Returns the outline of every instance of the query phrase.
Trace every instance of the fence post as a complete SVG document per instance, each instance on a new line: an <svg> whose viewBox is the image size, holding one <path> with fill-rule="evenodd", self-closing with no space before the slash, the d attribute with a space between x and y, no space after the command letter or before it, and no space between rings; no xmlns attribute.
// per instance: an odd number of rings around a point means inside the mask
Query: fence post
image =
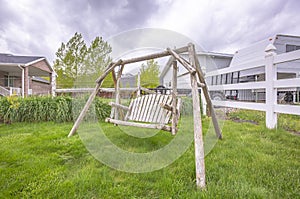
<svg viewBox="0 0 300 199"><path fill-rule="evenodd" d="M274 108L277 103L277 90L274 86L274 80L277 80L277 69L275 65L274 64L274 59L276 48L273 44L270 44L266 47L265 52L265 71L266 91L266 127L270 129L273 129L277 127L277 113L274 112Z"/></svg>

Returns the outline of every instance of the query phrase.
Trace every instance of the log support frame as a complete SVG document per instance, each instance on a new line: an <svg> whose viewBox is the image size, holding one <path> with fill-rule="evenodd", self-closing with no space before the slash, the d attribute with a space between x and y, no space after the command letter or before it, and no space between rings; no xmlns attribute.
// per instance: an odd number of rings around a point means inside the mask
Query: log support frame
<svg viewBox="0 0 300 199"><path fill-rule="evenodd" d="M96 80L96 85L94 89L79 116L73 126L68 136L71 137L75 133L94 99L100 88L105 77L112 71L112 74L116 91L116 103L111 103L112 109L111 118L107 118L105 121L119 125L126 125L147 128L159 129L169 131L174 135L176 134L179 115L180 113L178 103L177 84L177 61L181 63L186 69L190 75L191 81L193 105L194 123L194 137L195 153L196 175L196 184L198 188L205 189L206 184L205 179L204 148L201 119L201 115L199 99L199 92L198 87L201 87L204 95L208 104L208 107L210 112L217 137L221 140L222 136L208 91L203 73L201 70L199 62L196 56L195 48L193 44L188 44L188 46L172 50L168 48L168 49L162 52L125 60L120 60L116 62L112 62L106 69L102 75ZM129 111L130 107L123 106L120 102L120 79L124 68L126 64L134 63L147 60L164 57L166 56L172 56L173 67L172 84L172 98L173 102L171 106L163 104L161 104L162 107L171 111L172 113L172 127L158 124L144 124L126 121L126 115L125 117L125 121L119 120L119 109L125 110ZM189 54L189 61L182 58L179 54L186 52ZM138 95L143 88L141 87L139 79L137 87ZM121 66L117 75L115 72L115 68Z"/></svg>

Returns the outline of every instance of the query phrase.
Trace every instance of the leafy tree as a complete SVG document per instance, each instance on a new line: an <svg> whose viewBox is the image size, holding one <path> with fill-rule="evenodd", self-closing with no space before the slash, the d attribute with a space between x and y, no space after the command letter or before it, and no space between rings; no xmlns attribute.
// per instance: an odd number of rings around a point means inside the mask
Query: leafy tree
<svg viewBox="0 0 300 199"><path fill-rule="evenodd" d="M114 86L114 82L112 77L112 73L109 73L103 81L102 86L104 88L113 88Z"/></svg>
<svg viewBox="0 0 300 199"><path fill-rule="evenodd" d="M101 37L97 37L92 41L90 46L88 47L83 39L81 34L76 32L75 34L66 44L62 43L61 46L56 53L57 58L54 63L54 67L58 75L57 82L58 87L64 88L79 87L89 87L95 85L95 81L100 75L111 60L109 56L111 49L108 43L104 41Z"/></svg>
<svg viewBox="0 0 300 199"><path fill-rule="evenodd" d="M110 54L112 50L108 43L103 40L102 37L96 37L92 42L89 48L88 48L86 56L84 62L83 75L83 79L87 86L94 86L95 82L96 79L104 72L105 68L112 60L109 55Z"/></svg>
<svg viewBox="0 0 300 199"><path fill-rule="evenodd" d="M56 57L57 57L54 63L54 67L58 75L57 82L58 87L68 88L73 87L76 78L81 74L82 74L82 64L87 52L87 48L81 34L76 32L75 34L66 44L62 43L61 46L56 53Z"/></svg>
<svg viewBox="0 0 300 199"><path fill-rule="evenodd" d="M159 84L159 67L158 62L152 59L147 61L146 66L144 63L142 64L140 72L141 86L149 88L154 88L158 86Z"/></svg>

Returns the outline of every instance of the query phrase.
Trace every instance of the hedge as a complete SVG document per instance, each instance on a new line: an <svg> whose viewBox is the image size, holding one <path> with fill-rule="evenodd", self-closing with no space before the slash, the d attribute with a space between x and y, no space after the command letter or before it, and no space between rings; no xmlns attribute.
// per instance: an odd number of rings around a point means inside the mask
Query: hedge
<svg viewBox="0 0 300 199"><path fill-rule="evenodd" d="M30 97L26 98L12 97L0 97L0 121L7 123L18 122L42 122L46 121L63 122L69 122L73 121L77 118L81 111L89 96L79 97L74 98L63 96L58 97ZM110 115L111 108L108 104L108 100L96 97L92 106L89 110L84 119L87 120L103 120ZM188 97L181 98L183 102L181 110L181 115L189 115L193 113L192 99Z"/></svg>
<svg viewBox="0 0 300 199"><path fill-rule="evenodd" d="M0 97L0 120L6 123L17 122L42 122L46 121L63 122L68 122L72 121L77 118L82 108L86 101L87 97L76 98L66 97L34 97L22 98L11 96L13 97ZM93 105L86 117L87 120L92 118L102 120L109 116L111 108L109 105L100 98L95 98Z"/></svg>

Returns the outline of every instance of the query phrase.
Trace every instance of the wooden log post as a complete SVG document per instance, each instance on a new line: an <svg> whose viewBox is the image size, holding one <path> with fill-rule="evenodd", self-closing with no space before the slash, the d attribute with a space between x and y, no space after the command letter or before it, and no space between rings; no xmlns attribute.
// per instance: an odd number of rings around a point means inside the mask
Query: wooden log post
<svg viewBox="0 0 300 199"><path fill-rule="evenodd" d="M196 70L184 59L174 51L168 48L167 50L174 56L175 59L176 57L176 61L177 60L187 69L190 74L195 73L196 73Z"/></svg>
<svg viewBox="0 0 300 199"><path fill-rule="evenodd" d="M120 77L119 79L118 77L116 86L115 91L116 98L115 101L117 104L120 104ZM114 117L117 121L119 118L119 112L118 107L115 107L114 110Z"/></svg>
<svg viewBox="0 0 300 199"><path fill-rule="evenodd" d="M204 75L201 69L200 64L196 55L196 53L194 45L190 43L188 49L189 47L189 52L190 60L193 66L195 66L196 71L199 79L201 81L199 82L203 84L202 90L206 100L209 111L211 115L216 135L219 139L222 139L222 135L217 119L209 94L207 86L205 80Z"/></svg>
<svg viewBox="0 0 300 199"><path fill-rule="evenodd" d="M199 91L198 93L197 79L195 74L191 74L192 97L193 103L193 112L194 118L193 116L194 130L194 139L195 155L196 175L196 183L197 187L201 189L205 189L206 184L205 181L205 173L204 152L204 148L202 130L202 125L200 108Z"/></svg>
<svg viewBox="0 0 300 199"><path fill-rule="evenodd" d="M122 60L119 60L119 61L115 63L111 63L107 68L105 72L96 80L97 83L94 89L85 105L77 119L74 124L68 136L69 137L70 137L75 134L75 133L83 119L85 115L93 101L101 86L104 79L114 68L122 63Z"/></svg>
<svg viewBox="0 0 300 199"><path fill-rule="evenodd" d="M115 88L116 102L117 104L121 104L120 93L120 81L124 67L124 65L121 65L121 67L118 72ZM114 118L117 120L119 119L120 111L119 113L119 108L117 107L115 107L114 112L114 116L115 114Z"/></svg>
<svg viewBox="0 0 300 199"><path fill-rule="evenodd" d="M156 123L152 124L146 123L128 122L128 121L117 120L109 118L108 119L107 117L105 121L110 123L126 126L130 126L144 128L156 129L163 130L171 132L171 127L163 124Z"/></svg>
<svg viewBox="0 0 300 199"><path fill-rule="evenodd" d="M177 125L178 121L177 106L177 73L178 68L177 65L177 60L173 61L173 69L172 86L172 130L171 134L174 135L177 133Z"/></svg>
<svg viewBox="0 0 300 199"><path fill-rule="evenodd" d="M111 71L112 75L112 77L114 84L115 92L116 94L117 83L117 79L116 75L115 70L113 70ZM114 118L115 116L115 107L112 107L111 110L110 118Z"/></svg>
<svg viewBox="0 0 300 199"><path fill-rule="evenodd" d="M140 72L138 72L137 81L137 97L140 97L141 93L141 87L140 76Z"/></svg>
<svg viewBox="0 0 300 199"><path fill-rule="evenodd" d="M137 57L129 59L123 60L122 64L128 64L144 61L158 58L165 57L171 55L169 51L167 49L166 51L155 53L148 55ZM174 49L174 52L179 53L183 53L188 51L188 46L185 46L180 48Z"/></svg>
<svg viewBox="0 0 300 199"><path fill-rule="evenodd" d="M191 81L192 93L193 108L193 112L194 118L193 116L194 130L194 139L195 155L196 177L196 183L197 187L201 189L205 189L206 185L205 174L204 147L203 139L202 124L201 116L200 103L198 87L198 83L196 73L191 73L190 77ZM193 50L189 44L189 60L194 70L195 69L196 69L195 63L195 59Z"/></svg>

